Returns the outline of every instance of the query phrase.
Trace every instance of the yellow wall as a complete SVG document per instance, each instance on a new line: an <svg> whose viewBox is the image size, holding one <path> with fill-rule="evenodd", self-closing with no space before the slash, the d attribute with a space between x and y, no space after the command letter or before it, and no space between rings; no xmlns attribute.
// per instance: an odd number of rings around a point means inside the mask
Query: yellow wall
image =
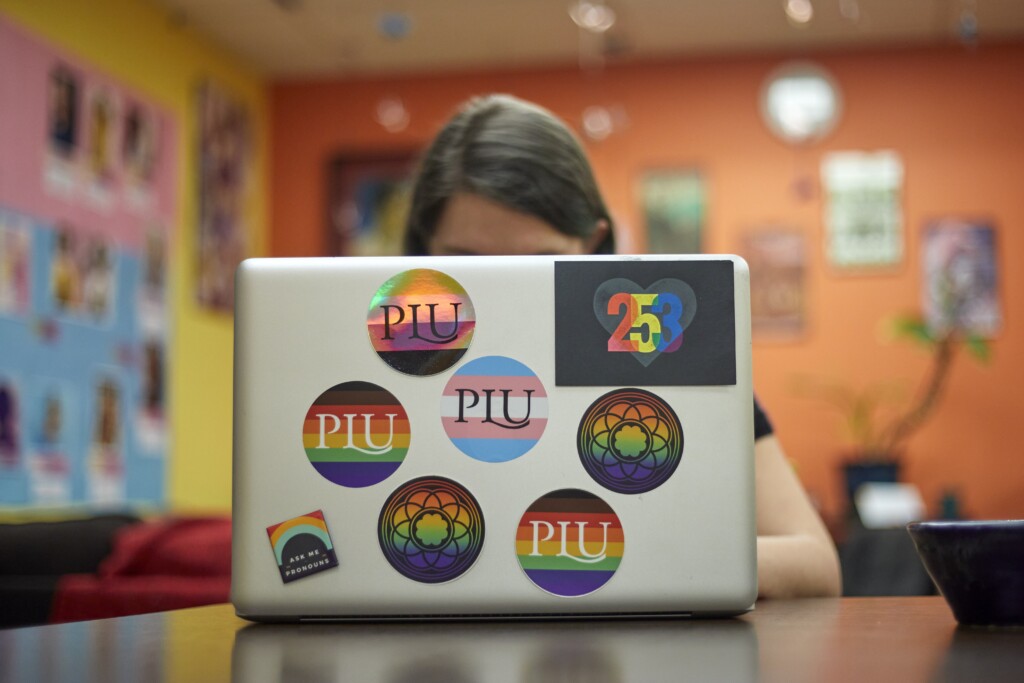
<svg viewBox="0 0 1024 683"><path fill-rule="evenodd" d="M232 317L209 313L196 306L194 294L197 199L194 94L199 81L210 78L245 103L250 110L255 136L255 154L247 222L251 226L250 249L253 255L263 254L265 244L267 120L266 89L262 79L151 4L133 0L0 0L0 13L67 53L75 56L154 100L174 114L179 127L177 190L180 201L171 257L171 291L172 323L169 364L171 425L171 441L168 469L169 506L176 512L229 512L231 487Z"/></svg>

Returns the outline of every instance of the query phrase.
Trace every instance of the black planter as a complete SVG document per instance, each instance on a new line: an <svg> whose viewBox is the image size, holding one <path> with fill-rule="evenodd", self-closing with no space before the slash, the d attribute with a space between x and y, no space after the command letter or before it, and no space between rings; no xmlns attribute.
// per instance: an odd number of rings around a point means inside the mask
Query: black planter
<svg viewBox="0 0 1024 683"><path fill-rule="evenodd" d="M866 461L846 462L843 466L843 471L847 508L850 515L855 515L854 497L858 488L865 483L895 483L899 481L900 465L897 460L864 460Z"/></svg>

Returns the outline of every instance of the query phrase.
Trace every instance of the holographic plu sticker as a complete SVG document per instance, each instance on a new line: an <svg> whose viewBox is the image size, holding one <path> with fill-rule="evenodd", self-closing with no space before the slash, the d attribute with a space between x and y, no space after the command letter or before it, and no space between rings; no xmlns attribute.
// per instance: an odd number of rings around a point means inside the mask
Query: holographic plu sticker
<svg viewBox="0 0 1024 683"><path fill-rule="evenodd" d="M333 483L354 488L371 486L382 481L395 472L404 460L410 444L410 423L406 412L397 399L385 389L369 382L353 381L336 385L320 395L308 410L303 423L302 439L305 452L310 462L319 474Z"/></svg>
<svg viewBox="0 0 1024 683"><path fill-rule="evenodd" d="M523 515L518 525L515 544L518 561L528 578L542 590L560 597L578 597L594 592L607 583L618 569L624 553L625 541L621 522L610 506L594 494L578 489L562 489L545 495L534 502Z"/></svg>
<svg viewBox="0 0 1024 683"><path fill-rule="evenodd" d="M266 528L283 582L287 583L325 570L339 565L330 534L322 511L318 510Z"/></svg>
<svg viewBox="0 0 1024 683"><path fill-rule="evenodd" d="M433 375L448 369L461 359L470 345L475 327L475 314L471 300L462 286L450 276L432 269L412 269L398 274L386 281L378 290L370 304L367 321L368 333L375 352L392 368L406 374L420 376Z"/></svg>
<svg viewBox="0 0 1024 683"><path fill-rule="evenodd" d="M484 540L484 519L479 504L469 491L454 481L439 476L426 476L407 482L389 496L380 513L378 532L380 547L391 566L404 576L418 582L432 584L447 582L459 577L472 566L480 554Z"/></svg>
<svg viewBox="0 0 1024 683"><path fill-rule="evenodd" d="M541 437L546 427L548 415L548 400L543 384L530 368L515 359L499 356L486 356L466 363L451 378L443 391L441 402L441 417L445 431L456 447L471 458L486 462L505 462L520 457L529 451Z"/></svg>
<svg viewBox="0 0 1024 683"><path fill-rule="evenodd" d="M618 493L637 494L653 490L669 479L679 465L683 449L683 433L679 419L669 404L654 394L640 389L613 390L598 399L585 411L580 423L577 436L577 448L583 466L594 480L605 488Z"/></svg>

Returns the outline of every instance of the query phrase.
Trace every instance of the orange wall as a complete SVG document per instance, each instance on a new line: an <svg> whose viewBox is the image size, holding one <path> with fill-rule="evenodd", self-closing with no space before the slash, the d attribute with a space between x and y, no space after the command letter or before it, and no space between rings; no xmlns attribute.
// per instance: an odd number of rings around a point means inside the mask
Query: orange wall
<svg viewBox="0 0 1024 683"><path fill-rule="evenodd" d="M708 251L736 251L739 232L771 222L803 230L809 241L807 331L798 341L754 341L755 387L804 483L830 515L839 509L838 463L846 444L838 413L793 393L793 378L804 373L847 381L856 387L891 377L906 379L909 390L925 368L925 354L905 343L887 341L879 334L880 322L897 313L917 309L920 295L920 236L924 220L948 214L991 218L996 226L1004 329L994 341L994 361L985 367L959 357L946 396L932 422L908 443L905 478L919 486L933 511L944 487L957 487L968 514L977 517L1024 517L1024 327L1024 118L1024 44L975 49L902 50L813 57L833 73L845 95L845 112L838 130L821 144L797 150L775 141L759 120L757 105L762 80L782 59L770 56L609 67L598 78L563 69L436 76L402 79L280 83L271 90L271 254L281 256L319 254L324 239L325 162L339 150L360 153L422 147L459 102L471 94L503 91L542 103L577 126L585 106L622 104L628 113L630 128L588 148L603 190L624 234L621 243L629 250L644 249L634 183L645 168L699 165L710 182L706 243ZM905 166L904 205L907 256L902 266L885 274L853 275L834 272L824 260L821 198L800 200L790 188L796 173L816 174L823 152L888 149L899 151ZM399 134L389 134L372 119L378 99L398 94L412 114L411 126Z"/></svg>

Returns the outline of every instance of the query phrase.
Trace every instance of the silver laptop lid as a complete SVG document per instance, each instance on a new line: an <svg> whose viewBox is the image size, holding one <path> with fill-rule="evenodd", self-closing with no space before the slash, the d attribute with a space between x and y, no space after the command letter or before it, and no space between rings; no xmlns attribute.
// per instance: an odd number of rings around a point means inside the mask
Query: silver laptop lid
<svg viewBox="0 0 1024 683"><path fill-rule="evenodd" d="M756 598L752 404L748 272L742 259L722 256L536 257L254 259L244 262L238 272L235 340L233 602L239 615L254 619L381 618L592 615L743 612Z"/></svg>

